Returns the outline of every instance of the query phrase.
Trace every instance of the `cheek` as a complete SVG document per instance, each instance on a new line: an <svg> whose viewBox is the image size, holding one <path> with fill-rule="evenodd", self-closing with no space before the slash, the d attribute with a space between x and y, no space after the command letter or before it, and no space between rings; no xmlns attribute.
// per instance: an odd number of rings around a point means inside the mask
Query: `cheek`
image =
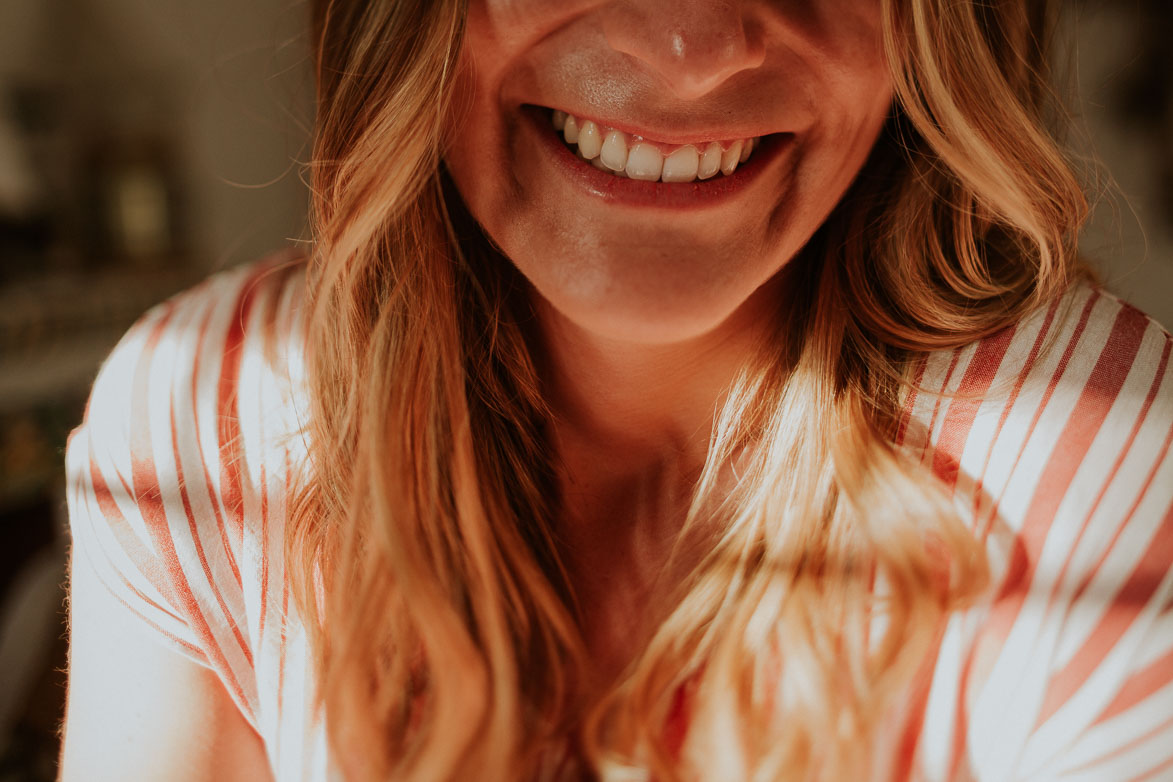
<svg viewBox="0 0 1173 782"><path fill-rule="evenodd" d="M833 0L819 5L819 11L807 27L806 72L812 76L805 94L815 119L808 132L808 174L818 177L807 185L814 188L821 179L823 188L832 192L845 188L862 167L891 112L893 88L890 70L884 50L880 2L876 0Z"/></svg>
<svg viewBox="0 0 1173 782"><path fill-rule="evenodd" d="M791 63L801 76L802 85L797 86L814 107L813 111L824 119L837 118L852 124L866 123L877 114L883 114L890 101L891 79L883 44L884 32L883 10L880 0L820 0L816 2L789 2L775 34L786 41L786 48L798 61ZM856 117L859 123L850 123Z"/></svg>
<svg viewBox="0 0 1173 782"><path fill-rule="evenodd" d="M470 32L453 82L452 98L444 125L444 138L442 142L442 159L453 181L472 214L487 228L499 221L503 205L510 200L511 186L508 175L510 168L503 156L505 143L500 113L491 101L493 74L477 64L485 59L491 62L491 54Z"/></svg>

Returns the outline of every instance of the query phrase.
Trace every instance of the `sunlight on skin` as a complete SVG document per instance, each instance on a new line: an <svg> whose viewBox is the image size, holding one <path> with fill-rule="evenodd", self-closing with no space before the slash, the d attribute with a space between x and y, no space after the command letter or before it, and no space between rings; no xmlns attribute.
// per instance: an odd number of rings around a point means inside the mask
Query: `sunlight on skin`
<svg viewBox="0 0 1173 782"><path fill-rule="evenodd" d="M653 528L670 538L687 502L687 487L703 463L716 405L770 323L779 319L780 270L819 228L860 170L886 121L892 93L881 44L880 0L833 0L817 3L646 0L641 3L525 0L474 0L462 57L458 120L450 130L445 162L473 216L533 286L555 424L563 493L578 563L607 596L640 589L638 573L656 570L640 558L655 557ZM728 196L693 206L617 203L600 197L558 166L558 148L544 142L543 133L563 143L550 124L553 108L674 143L774 135L789 142ZM641 519L642 531L613 525L615 518ZM693 188L693 183L657 186Z"/></svg>

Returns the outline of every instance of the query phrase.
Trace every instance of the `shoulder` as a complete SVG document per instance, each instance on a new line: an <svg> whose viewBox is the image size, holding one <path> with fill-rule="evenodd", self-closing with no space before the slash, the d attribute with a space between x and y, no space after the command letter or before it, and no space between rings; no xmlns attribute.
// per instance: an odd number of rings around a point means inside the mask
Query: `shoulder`
<svg viewBox="0 0 1173 782"><path fill-rule="evenodd" d="M965 671L969 753L982 778L1049 778L1058 771L1096 767L1087 778L1133 778L1149 768L1135 739L1170 718L1168 688L1173 682L1173 625L1169 621L1173 551L1173 379L1170 335L1159 323L1103 290L1084 285L1007 329L963 348L929 355L910 405L907 443L951 487L956 506L987 544L997 581L989 600L956 624L955 671ZM1102 763L1133 770L1118 774Z"/></svg>
<svg viewBox="0 0 1173 782"><path fill-rule="evenodd" d="M174 459L177 441L193 438L195 443L217 442L224 433L220 430L239 418L242 392L261 366L270 371L290 371L301 292L301 264L291 256L276 256L221 272L153 307L132 325L100 367L87 404L83 424L91 438L115 444L133 462L143 465L162 465Z"/></svg>
<svg viewBox="0 0 1173 782"><path fill-rule="evenodd" d="M920 388L911 401L906 444L951 489L956 506L992 551L1003 596L1089 583L1118 587L1139 568L1148 568L1143 577L1150 586L1167 565L1173 504L1173 339L1159 323L1099 288L1081 286L1012 327L963 348L928 356L920 378Z"/></svg>
<svg viewBox="0 0 1173 782"><path fill-rule="evenodd" d="M1157 321L1102 289L1083 285L1006 329L963 348L932 355L925 361L917 396L910 405L909 443L920 447L923 460L951 487L957 504L981 537L1002 535L1012 549L1004 590L1044 581L1098 578L1109 553L1118 574L1131 569L1168 541L1160 528L1173 525L1173 366L1170 362L1173 338Z"/></svg>
<svg viewBox="0 0 1173 782"><path fill-rule="evenodd" d="M907 441L955 491L974 495L973 500L1018 529L1030 518L1054 514L1067 505L1087 506L1098 501L1095 486L1107 492L1106 479L1118 488L1152 489L1156 471L1168 458L1169 436L1173 428L1173 381L1169 359L1173 340L1161 324L1098 287L1079 286L1057 301L1004 330L965 347L927 356L910 403Z"/></svg>
<svg viewBox="0 0 1173 782"><path fill-rule="evenodd" d="M302 264L290 256L277 256L220 273L152 308L131 327L104 362L93 385L82 423L71 433L66 452L68 505L74 556L83 558L114 595L156 630L158 639L215 670L248 719L255 714L254 658L265 623L268 584L264 580L269 550L266 523L276 504L284 460L280 438L292 430L290 406L296 384Z"/></svg>

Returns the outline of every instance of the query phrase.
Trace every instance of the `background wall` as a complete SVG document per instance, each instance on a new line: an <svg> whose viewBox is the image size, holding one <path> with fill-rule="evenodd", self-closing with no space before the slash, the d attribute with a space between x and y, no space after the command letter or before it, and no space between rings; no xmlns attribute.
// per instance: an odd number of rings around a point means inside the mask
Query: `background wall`
<svg viewBox="0 0 1173 782"><path fill-rule="evenodd" d="M66 434L81 418L82 405L98 364L130 322L155 302L218 269L249 261L286 246L304 235L307 191L302 180L312 96L304 29L309 10L303 0L0 0L0 782L47 782L56 778L57 729L63 706L65 651L62 608L65 553L62 452Z"/></svg>
<svg viewBox="0 0 1173 782"><path fill-rule="evenodd" d="M30 92L42 116L36 120L72 137L62 147L67 155L76 155L84 136L160 136L174 157L189 262L203 269L218 268L254 258L302 235L306 199L300 166L306 160L312 94L303 21L308 13L305 3L286 0L252 0L246 3L210 0L6 0L0 8L0 84ZM52 177L63 177L59 169L77 161L57 160Z"/></svg>
<svg viewBox="0 0 1173 782"><path fill-rule="evenodd" d="M1072 75L1069 90L1077 128L1086 138L1075 140L1084 155L1100 158L1100 194L1095 213L1082 241L1082 249L1095 263L1111 290L1157 318L1167 328L1173 328L1173 49L1167 43L1173 31L1173 4L1165 0L1087 0L1065 4L1059 65Z"/></svg>
<svg viewBox="0 0 1173 782"><path fill-rule="evenodd" d="M61 456L65 435L75 425L98 363L130 322L154 302L215 270L255 259L304 236L307 195L303 180L312 97L305 36L306 0L0 0L0 782L33 782L55 778L56 736L63 695L61 610L64 552ZM1083 246L1113 290L1173 326L1173 62L1166 41L1173 32L1173 4L1165 0L1071 0L1064 7L1061 62L1071 66L1081 150L1104 161L1097 186L1104 192Z"/></svg>

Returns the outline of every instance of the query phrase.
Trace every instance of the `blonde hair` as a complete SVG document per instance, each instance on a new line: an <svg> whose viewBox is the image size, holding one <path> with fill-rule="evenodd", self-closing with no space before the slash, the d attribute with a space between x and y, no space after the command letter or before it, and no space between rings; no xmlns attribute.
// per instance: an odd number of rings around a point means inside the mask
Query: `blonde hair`
<svg viewBox="0 0 1173 782"><path fill-rule="evenodd" d="M1078 271L1072 245L1087 208L1079 186L1049 130L1044 2L883 1L884 41L897 94L893 115L856 184L806 249L786 266L791 299L779 303L778 331L728 393L672 564L683 571L644 650L611 690L598 697L584 690L586 665L577 604L553 535L557 498L547 429L550 415L527 343L528 306L516 271L481 235L443 175L440 152L466 12L461 0L320 0L314 4L319 106L314 155L314 252L309 271L310 450L285 540L295 599L310 632L333 751L350 780L514 780L534 778L543 755L568 735L594 771L639 764L661 781L865 779L880 726L929 654L948 614L976 600L988 583L985 553L933 477L902 456L895 442L898 411L916 362L928 351L958 346L995 332L1064 291ZM692 720L681 748L664 731L679 691L688 691ZM718 531L691 559L683 542L701 528ZM737 457L739 479L731 493L721 489L720 472Z"/></svg>

